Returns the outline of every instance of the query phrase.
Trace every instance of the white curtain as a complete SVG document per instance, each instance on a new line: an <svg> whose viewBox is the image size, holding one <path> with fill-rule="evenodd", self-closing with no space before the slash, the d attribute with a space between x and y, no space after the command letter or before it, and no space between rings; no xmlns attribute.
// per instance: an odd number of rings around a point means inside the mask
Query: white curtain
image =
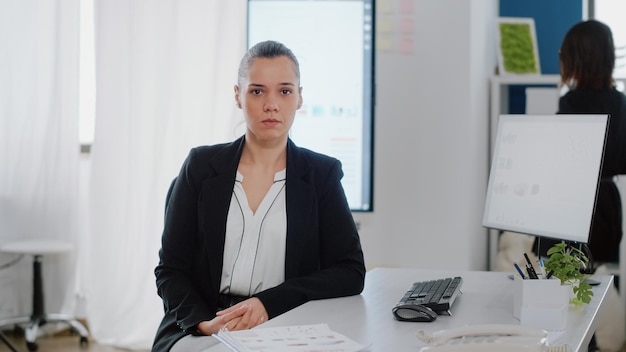
<svg viewBox="0 0 626 352"><path fill-rule="evenodd" d="M38 237L68 241L77 249L78 235L77 202L78 155L78 0L41 1L37 0L4 0L0 5L0 170L0 242ZM76 251L43 256L45 308L49 312L74 313L75 304ZM3 282L0 294L0 306L15 308L11 313L26 315L31 313L32 271L32 257L25 257L17 265L2 271L0 275L14 273L15 281ZM1 263L9 259L7 254L1 254Z"/></svg>
<svg viewBox="0 0 626 352"><path fill-rule="evenodd" d="M154 269L158 261L166 192L191 147L232 140L241 114L235 105L233 90L237 77L237 68L246 46L246 0L187 0L171 1L135 0L96 0L95 10L96 76L96 109L95 138L92 149L90 205L90 232L82 259L88 318L91 334L98 342L133 349L149 348L163 313L162 303L156 292Z"/></svg>

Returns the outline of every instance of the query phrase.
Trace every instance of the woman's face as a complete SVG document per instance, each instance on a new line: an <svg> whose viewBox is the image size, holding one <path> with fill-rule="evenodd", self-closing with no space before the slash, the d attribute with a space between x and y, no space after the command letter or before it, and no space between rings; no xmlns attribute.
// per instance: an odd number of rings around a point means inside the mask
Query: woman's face
<svg viewBox="0 0 626 352"><path fill-rule="evenodd" d="M239 108L243 109L244 115L247 125L247 137L255 139L259 142L281 141L286 139L294 120L295 114L302 104L301 90L293 62L285 56L271 58L258 58L253 61L248 70L248 76L240 80L239 85L235 87L235 97Z"/></svg>

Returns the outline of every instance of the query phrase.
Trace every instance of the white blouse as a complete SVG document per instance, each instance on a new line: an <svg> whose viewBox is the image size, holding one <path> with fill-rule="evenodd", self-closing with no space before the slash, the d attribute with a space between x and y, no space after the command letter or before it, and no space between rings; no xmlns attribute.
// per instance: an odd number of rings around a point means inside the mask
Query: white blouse
<svg viewBox="0 0 626 352"><path fill-rule="evenodd" d="M250 296L263 290L276 286L284 281L287 221L285 194L286 169L275 173L273 184L261 202L255 214L250 208L242 184L243 176L238 170L228 214L226 228L226 235L220 293L245 296Z"/></svg>

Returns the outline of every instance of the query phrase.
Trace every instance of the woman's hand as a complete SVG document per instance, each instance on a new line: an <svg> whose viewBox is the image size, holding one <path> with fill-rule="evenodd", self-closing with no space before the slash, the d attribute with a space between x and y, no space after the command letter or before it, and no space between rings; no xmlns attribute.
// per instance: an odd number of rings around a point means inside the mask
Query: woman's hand
<svg viewBox="0 0 626 352"><path fill-rule="evenodd" d="M252 297L233 306L224 310L218 312L217 316L214 320L219 318L223 318L225 322L224 328L232 331L239 330L250 329L268 320L268 314L262 302L257 297ZM233 315L233 314L239 312L243 312L243 314Z"/></svg>
<svg viewBox="0 0 626 352"><path fill-rule="evenodd" d="M230 327L227 327L227 324L236 325L240 319L241 319L248 309L248 307L241 305L238 309L232 310L226 314L222 314L218 315L210 321L202 321L197 325L197 329L201 334L206 335L211 335L218 332L220 329L225 328L231 330ZM222 313L223 311L219 312Z"/></svg>
<svg viewBox="0 0 626 352"><path fill-rule="evenodd" d="M268 315L264 306L258 298L254 297L237 304L224 310L217 312L216 317L209 321L200 322L197 327L198 331L205 335L211 335L218 332L221 329L226 329L232 331L239 330L250 329L268 320Z"/></svg>

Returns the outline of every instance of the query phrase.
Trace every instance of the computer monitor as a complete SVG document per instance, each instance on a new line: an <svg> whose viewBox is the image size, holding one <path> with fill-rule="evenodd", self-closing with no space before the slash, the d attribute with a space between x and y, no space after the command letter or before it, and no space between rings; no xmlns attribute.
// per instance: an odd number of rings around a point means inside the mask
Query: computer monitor
<svg viewBox="0 0 626 352"><path fill-rule="evenodd" d="M493 152L483 218L484 227L583 243L588 242L601 172L609 115L570 115L560 114L556 115L503 115L499 118L496 137L493 144Z"/></svg>

